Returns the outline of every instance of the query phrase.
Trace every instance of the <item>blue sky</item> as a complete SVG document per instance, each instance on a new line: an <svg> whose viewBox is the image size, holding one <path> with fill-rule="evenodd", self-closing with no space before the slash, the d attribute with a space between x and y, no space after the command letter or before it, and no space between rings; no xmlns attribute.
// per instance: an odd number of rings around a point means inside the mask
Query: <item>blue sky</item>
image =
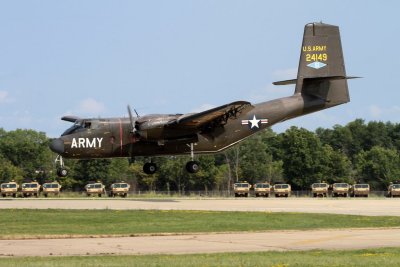
<svg viewBox="0 0 400 267"><path fill-rule="evenodd" d="M365 78L349 81L351 103L272 126L274 130L280 132L293 125L313 130L318 127L331 127L335 124L345 124L357 118L386 121L400 122L399 84L400 68L400 1L202 1L89 1L0 1L0 127L9 130L28 128L45 132L51 137L59 136L70 124L60 120L60 116L73 114L83 117L104 117L127 116L127 103L137 109L140 114L161 113L184 113L202 110L238 100L247 100L255 103L293 94L294 87L273 86L272 81L295 78L299 59L303 28L306 23L319 21L340 26L347 74Z"/></svg>

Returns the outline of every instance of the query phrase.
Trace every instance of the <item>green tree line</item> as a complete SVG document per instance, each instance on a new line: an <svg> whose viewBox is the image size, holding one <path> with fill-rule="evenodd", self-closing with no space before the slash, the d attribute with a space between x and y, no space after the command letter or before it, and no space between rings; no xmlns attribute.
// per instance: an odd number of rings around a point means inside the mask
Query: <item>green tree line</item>
<svg viewBox="0 0 400 267"><path fill-rule="evenodd" d="M312 183L325 181L329 183L340 182L354 183L359 182L369 183L373 190L384 190L392 182L400 181L400 124L372 121L367 123L360 118L343 126L337 125L329 129L319 128L314 132L303 128L293 127L279 134L270 129L258 133L227 150L219 154L195 156L201 164L201 170L195 174L188 174L184 168L189 156L165 157L157 157L153 159L159 167L158 173L151 175L143 174L142 167L146 159L139 157L131 164L125 159L64 160L69 169L69 176L61 179L56 176L54 160L56 155L48 149L49 140L45 133L32 130L24 130L6 131L0 128L0 182L15 180L19 182L35 179L42 183L46 181L57 180L62 183L64 189L79 190L88 182L99 180L108 185L116 181L127 181L136 190L186 191L191 190L228 190L235 181L245 180L251 183L266 181L271 183L282 182L290 183L295 190L308 189Z"/></svg>

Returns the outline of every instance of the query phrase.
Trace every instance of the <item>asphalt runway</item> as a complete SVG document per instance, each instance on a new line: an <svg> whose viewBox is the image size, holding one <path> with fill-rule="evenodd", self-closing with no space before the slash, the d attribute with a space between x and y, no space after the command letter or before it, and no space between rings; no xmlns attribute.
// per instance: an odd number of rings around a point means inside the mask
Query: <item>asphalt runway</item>
<svg viewBox="0 0 400 267"><path fill-rule="evenodd" d="M316 249L357 249L383 247L400 247L400 228L390 228L386 229L341 229L306 231L280 231L228 233L195 234L124 237L90 238L38 239L0 240L0 256L19 256L116 255L164 254L207 253L228 252L305 250ZM233 199L184 199L178 198L172 199L101 199L97 198L85 199L8 199L0 199L0 210L5 213L7 209L107 209L130 210L142 209L163 210L200 210L233 211L286 212L327 213L377 216L379 215L400 216L400 199L322 199L300 198L278 199L273 198L267 199L243 198Z"/></svg>
<svg viewBox="0 0 400 267"><path fill-rule="evenodd" d="M5 199L0 199L0 209L104 209L127 210L201 210L224 211L250 211L273 212L291 212L314 213L348 214L374 216L400 216L400 198L378 198L374 199L350 198L344 199L340 198L336 199L328 198L323 199L303 198L250 198L212 199L208 198L204 199L191 199L175 198L153 199L107 199L103 198L77 199L17 199L7 198Z"/></svg>

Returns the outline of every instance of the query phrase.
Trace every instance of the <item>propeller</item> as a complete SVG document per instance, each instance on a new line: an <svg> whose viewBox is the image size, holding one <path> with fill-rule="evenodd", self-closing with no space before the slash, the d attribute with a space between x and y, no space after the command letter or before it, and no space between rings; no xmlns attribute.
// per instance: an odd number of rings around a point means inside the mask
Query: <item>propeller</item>
<svg viewBox="0 0 400 267"><path fill-rule="evenodd" d="M132 138L130 143L129 144L129 152L130 158L129 160L130 164L135 161L133 154L133 145L140 137L137 127L138 127L137 124L138 122L134 119L130 105L128 105L127 108L129 116L131 126L131 130ZM135 109L134 110L138 118L140 117Z"/></svg>
<svg viewBox="0 0 400 267"><path fill-rule="evenodd" d="M135 123L133 118L131 108L129 104L127 107L130 120L131 126L132 128L131 133L136 133L137 129L136 131Z"/></svg>

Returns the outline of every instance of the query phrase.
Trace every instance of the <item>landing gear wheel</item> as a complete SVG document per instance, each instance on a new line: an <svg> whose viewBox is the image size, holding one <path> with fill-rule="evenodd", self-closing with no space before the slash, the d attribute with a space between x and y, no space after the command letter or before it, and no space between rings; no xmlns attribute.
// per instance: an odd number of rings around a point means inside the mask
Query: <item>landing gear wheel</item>
<svg viewBox="0 0 400 267"><path fill-rule="evenodd" d="M186 170L190 173L197 173L199 171L200 167L199 164L200 166L199 162L195 161L191 161L187 162L186 166Z"/></svg>
<svg viewBox="0 0 400 267"><path fill-rule="evenodd" d="M64 163L63 159L61 155L57 155L56 160L55 158L55 162L56 166L59 165L57 168L57 175L60 177L66 177L68 174L68 170L64 167Z"/></svg>
<svg viewBox="0 0 400 267"><path fill-rule="evenodd" d="M157 168L155 163L145 163L143 167L143 171L147 174L154 174L156 172Z"/></svg>
<svg viewBox="0 0 400 267"><path fill-rule="evenodd" d="M68 174L68 170L63 168L59 168L57 171L57 175L60 177L66 177Z"/></svg>

